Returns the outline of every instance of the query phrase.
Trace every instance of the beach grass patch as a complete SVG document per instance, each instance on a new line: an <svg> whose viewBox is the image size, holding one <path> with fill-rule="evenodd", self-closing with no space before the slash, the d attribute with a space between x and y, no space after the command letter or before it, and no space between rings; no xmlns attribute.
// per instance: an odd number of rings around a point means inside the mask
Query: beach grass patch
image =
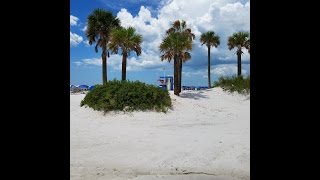
<svg viewBox="0 0 320 180"><path fill-rule="evenodd" d="M221 76L218 80L219 81L215 81L213 87L221 87L223 90L231 92L237 92L240 94L249 94L250 92L250 76L245 77L245 78L241 75L242 76L237 76L225 77Z"/></svg>

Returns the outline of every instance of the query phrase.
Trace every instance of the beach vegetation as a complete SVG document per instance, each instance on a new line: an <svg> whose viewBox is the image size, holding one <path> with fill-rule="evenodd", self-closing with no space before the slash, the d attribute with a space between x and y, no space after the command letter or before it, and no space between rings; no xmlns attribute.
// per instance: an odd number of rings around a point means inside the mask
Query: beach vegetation
<svg viewBox="0 0 320 180"><path fill-rule="evenodd" d="M158 112L166 112L171 106L171 99L168 91L159 88L153 85L146 84L142 82L138 81L124 81L115 80L106 82L104 85L96 85L94 89L86 94L85 98L81 102L80 106L87 106L95 110L107 112L110 111L119 111L150 110L154 110Z"/></svg>
<svg viewBox="0 0 320 180"><path fill-rule="evenodd" d="M249 94L250 92L250 76L244 77L241 74L240 76L236 76L226 77L222 76L217 80L219 81L215 81L213 87L220 87L224 90L230 92L237 92L240 94Z"/></svg>

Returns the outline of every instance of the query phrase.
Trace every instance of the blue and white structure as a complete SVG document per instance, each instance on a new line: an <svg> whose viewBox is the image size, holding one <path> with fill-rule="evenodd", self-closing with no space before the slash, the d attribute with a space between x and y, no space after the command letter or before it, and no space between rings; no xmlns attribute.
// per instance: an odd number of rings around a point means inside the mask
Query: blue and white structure
<svg viewBox="0 0 320 180"><path fill-rule="evenodd" d="M174 84L173 80L173 76L160 76L160 79L157 81L160 81L160 85L158 86L162 87L166 87L168 91L173 90L173 84Z"/></svg>

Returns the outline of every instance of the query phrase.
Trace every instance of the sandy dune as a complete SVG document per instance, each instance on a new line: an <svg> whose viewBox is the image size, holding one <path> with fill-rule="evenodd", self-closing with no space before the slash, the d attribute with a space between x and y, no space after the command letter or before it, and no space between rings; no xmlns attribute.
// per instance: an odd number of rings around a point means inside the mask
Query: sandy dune
<svg viewBox="0 0 320 180"><path fill-rule="evenodd" d="M250 97L223 92L221 88L215 88L210 90L196 91L183 91L180 97L174 96L170 91L173 102L173 109L167 113L147 112L117 113L113 112L105 114L93 110L89 108L80 107L80 101L84 98L85 94L70 95L71 147L70 157L71 180L96 180L111 179L118 180L131 179L136 180L159 179L180 180L184 179L193 180L199 179L226 180L250 179Z"/></svg>

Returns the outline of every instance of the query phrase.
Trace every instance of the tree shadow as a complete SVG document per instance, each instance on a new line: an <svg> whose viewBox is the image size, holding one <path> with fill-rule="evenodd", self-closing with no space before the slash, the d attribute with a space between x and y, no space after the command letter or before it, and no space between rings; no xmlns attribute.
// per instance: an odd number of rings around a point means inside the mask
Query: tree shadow
<svg viewBox="0 0 320 180"><path fill-rule="evenodd" d="M197 100L203 98L208 98L208 96L202 94L204 93L202 91L198 91L196 92L182 92L180 95L181 98L188 98Z"/></svg>

